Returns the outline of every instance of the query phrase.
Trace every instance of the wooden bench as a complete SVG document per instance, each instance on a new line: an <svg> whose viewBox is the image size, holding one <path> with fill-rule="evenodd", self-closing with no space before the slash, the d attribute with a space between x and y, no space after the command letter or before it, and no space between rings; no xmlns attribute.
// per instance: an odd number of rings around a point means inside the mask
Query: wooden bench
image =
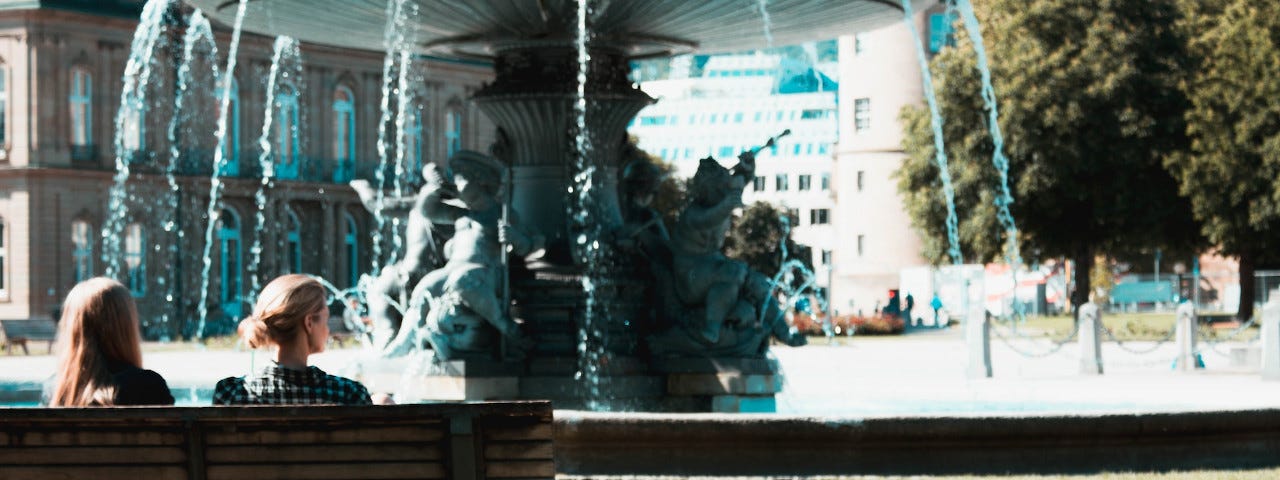
<svg viewBox="0 0 1280 480"><path fill-rule="evenodd" d="M11 356L15 346L21 346L24 354L30 354L26 343L36 341L48 341L48 352L51 353L53 344L56 334L56 324L53 320L46 318L30 318L28 319L0 319L0 328L3 332L5 340L5 349Z"/></svg>
<svg viewBox="0 0 1280 480"><path fill-rule="evenodd" d="M119 408L56 409L0 408L0 480L36 480L78 478L107 480L174 479L206 480L229 479L543 479L554 479L552 407L547 400L386 406L127 407Z"/></svg>

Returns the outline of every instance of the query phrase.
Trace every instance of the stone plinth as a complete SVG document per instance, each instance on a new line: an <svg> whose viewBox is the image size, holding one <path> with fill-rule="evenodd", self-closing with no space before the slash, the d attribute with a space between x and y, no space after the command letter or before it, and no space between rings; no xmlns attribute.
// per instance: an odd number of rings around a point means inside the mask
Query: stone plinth
<svg viewBox="0 0 1280 480"><path fill-rule="evenodd" d="M675 358L671 359L658 359L653 362L654 369L666 376L666 397L692 407L694 411L706 411L726 413L776 413L775 395L782 390L783 379L774 363L764 359L744 358L715 359ZM673 403L670 407L681 410Z"/></svg>

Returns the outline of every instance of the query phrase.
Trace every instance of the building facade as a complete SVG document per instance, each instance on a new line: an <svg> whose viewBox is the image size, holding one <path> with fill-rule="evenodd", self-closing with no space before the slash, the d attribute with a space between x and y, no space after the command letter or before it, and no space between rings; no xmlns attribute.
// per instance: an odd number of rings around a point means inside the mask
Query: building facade
<svg viewBox="0 0 1280 480"><path fill-rule="evenodd" d="M0 319L51 316L74 283L105 272L104 241L120 240L122 274L138 301L145 333L153 338L177 334L194 316L204 283L203 251L210 250L207 308L224 326L248 312L252 286L285 272L317 274L341 288L351 286L374 266L369 254L375 223L347 182L354 179L373 180L378 169L384 53L303 45L301 75L277 86L272 102L266 98L274 40L249 34L242 37L230 92L220 206L208 217L217 111L212 85L201 91L187 91L185 105L201 105L205 113L181 115L181 128L171 129L178 63L175 42L159 48L155 74L165 86L152 93L149 108L119 116L124 136L115 141L123 78L142 2L0 1ZM494 128L468 99L492 76L489 64L418 58L412 66L420 75L403 126L406 189L418 185L420 164L443 159L458 148L484 149L494 140ZM108 199L116 170L118 145L127 150L129 207L120 239L103 238ZM276 175L259 202L264 144ZM220 65L225 66L231 32L225 27L214 27ZM163 37L181 39L181 27L170 26ZM270 114L275 124L265 136L263 125ZM214 224L208 245L204 239L209 222ZM172 164L173 185L164 174Z"/></svg>
<svg viewBox="0 0 1280 480"><path fill-rule="evenodd" d="M927 54L932 55L949 42L950 28L944 8L937 6L918 13L913 19L921 38L917 40L904 23L839 39L839 140L834 149L835 237L841 239L834 251L833 306L842 313L869 313L887 304L889 290L899 288L901 270L927 264L921 253L921 241L905 211L894 174L906 158L902 147L903 131L898 116L905 105L924 105L922 75L917 58L916 41L922 42Z"/></svg>
<svg viewBox="0 0 1280 480"><path fill-rule="evenodd" d="M738 153L759 147L785 130L791 132L757 155L755 178L744 194L744 203L764 201L789 211L799 222L793 226L792 237L796 242L810 247L819 287L827 287L830 260L835 243L832 161L831 147L837 138L836 111L836 83L820 74L813 64L789 62L778 54L751 53L709 56L699 75L689 75L690 57L673 60L670 78L645 82L640 87L658 101L640 112L628 132L636 137L640 148L673 164L678 175L689 179L696 171L700 159L710 156L729 168L736 163Z"/></svg>

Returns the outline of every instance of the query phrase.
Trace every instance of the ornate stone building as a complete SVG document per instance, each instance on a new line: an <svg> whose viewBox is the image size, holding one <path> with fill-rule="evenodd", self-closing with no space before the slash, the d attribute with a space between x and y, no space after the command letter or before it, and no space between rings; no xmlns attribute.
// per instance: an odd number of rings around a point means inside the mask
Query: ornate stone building
<svg viewBox="0 0 1280 480"><path fill-rule="evenodd" d="M126 64L142 1L0 0L0 223L0 318L47 316L55 311L69 288L79 280L104 273L103 230L116 162L115 128ZM208 301L210 310L227 324L252 308L244 302L256 282L288 271L319 274L339 287L349 286L372 268L371 241L375 223L346 182L353 179L372 179L377 168L384 52L302 45L302 76L277 93L273 117L289 127L265 138L275 151L277 178L267 190L262 210L254 199L261 181L259 161L273 38L244 34L231 90L222 205L213 230ZM152 99L146 114L125 116L126 137L121 143L134 151L128 190L132 196L120 241L123 270L120 276L136 294L145 331L151 338L178 333L195 313L200 294L214 147L196 148L182 136L212 137L216 101L192 123L210 126L177 131L182 161L175 164L177 195L173 197L163 167L170 157L170 120L175 88ZM415 96L404 124L409 187L420 181L416 165L444 158L458 148L485 150L494 139L494 129L469 99L492 76L489 64L418 57L413 63L424 81L414 83ZM156 63L160 78L172 85L178 63L175 54ZM214 25L221 65L225 66L231 29ZM164 34L180 42L182 28L174 26ZM257 238L263 247L259 255L250 248ZM260 210L268 227L255 227Z"/></svg>

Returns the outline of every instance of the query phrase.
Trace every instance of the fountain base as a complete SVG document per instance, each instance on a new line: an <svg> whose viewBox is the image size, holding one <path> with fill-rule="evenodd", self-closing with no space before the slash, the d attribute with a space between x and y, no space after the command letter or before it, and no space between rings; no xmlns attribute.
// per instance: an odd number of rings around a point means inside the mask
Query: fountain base
<svg viewBox="0 0 1280 480"><path fill-rule="evenodd" d="M608 394L607 403L613 411L633 411L752 413L768 413L776 411L775 395L782 390L782 377L773 361L752 358L730 359L658 359L648 362L636 357L612 357L603 368L603 388ZM540 358L525 362L506 362L491 360L457 360L436 362L430 350L419 354L397 359L370 359L363 361L355 376L373 392L395 392L397 402L404 403L509 399L551 399L558 409L583 409L585 405L581 382L575 378L577 359L572 357Z"/></svg>

